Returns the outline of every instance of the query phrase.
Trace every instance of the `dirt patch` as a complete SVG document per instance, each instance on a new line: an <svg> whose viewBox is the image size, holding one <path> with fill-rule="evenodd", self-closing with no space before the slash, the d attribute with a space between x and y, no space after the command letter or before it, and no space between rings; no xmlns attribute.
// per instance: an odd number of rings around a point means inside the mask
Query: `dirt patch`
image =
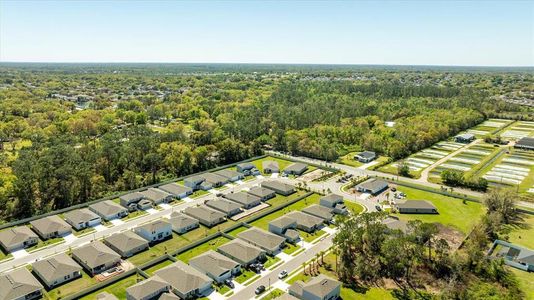
<svg viewBox="0 0 534 300"><path fill-rule="evenodd" d="M447 241L452 251L456 251L461 245L463 240L464 240L465 236L463 233L453 228L445 226L439 223L436 223L437 226L439 231L436 238L440 239L442 238Z"/></svg>
<svg viewBox="0 0 534 300"><path fill-rule="evenodd" d="M331 173L330 171L320 170L322 169L317 169L313 171L305 174L299 177L298 176L298 180L305 182L310 182L319 178L323 176L327 175Z"/></svg>

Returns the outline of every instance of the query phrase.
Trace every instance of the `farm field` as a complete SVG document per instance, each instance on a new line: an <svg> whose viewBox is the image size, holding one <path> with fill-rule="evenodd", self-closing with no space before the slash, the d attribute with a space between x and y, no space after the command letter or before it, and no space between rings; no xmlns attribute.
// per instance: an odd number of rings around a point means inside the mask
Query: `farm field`
<svg viewBox="0 0 534 300"><path fill-rule="evenodd" d="M505 139L512 140L518 140L524 137L533 136L534 136L534 122L526 121L517 121L509 126L509 127L500 134L501 137Z"/></svg>
<svg viewBox="0 0 534 300"><path fill-rule="evenodd" d="M489 185L495 187L516 187L519 193L534 195L534 152L514 149L510 149L506 153L495 160L489 165L482 170L480 175L484 178L489 181Z"/></svg>
<svg viewBox="0 0 534 300"><path fill-rule="evenodd" d="M474 135L478 138L482 138L487 135L496 133L498 131L512 123L512 120L498 119L489 119L474 127L467 130L466 133L469 133Z"/></svg>
<svg viewBox="0 0 534 300"><path fill-rule="evenodd" d="M411 175L415 178L419 178L422 171L440 159L448 155L453 152L458 150L468 145L451 141L443 141L436 144L429 148L424 149L410 156L404 160L409 167ZM400 162L396 161L378 169L378 171L381 171L393 174L397 174L397 169Z"/></svg>

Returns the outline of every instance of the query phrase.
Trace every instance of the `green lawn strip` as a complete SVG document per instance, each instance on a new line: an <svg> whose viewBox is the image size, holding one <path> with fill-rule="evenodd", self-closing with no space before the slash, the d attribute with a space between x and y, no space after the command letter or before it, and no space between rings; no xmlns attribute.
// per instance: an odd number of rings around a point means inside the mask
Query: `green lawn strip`
<svg viewBox="0 0 534 300"><path fill-rule="evenodd" d="M439 194L402 186L398 186L397 189L402 192L406 193L408 200L425 200L429 201L435 205L439 213L440 214L394 214L399 218L407 221L412 220L419 220L431 223L436 222L456 228L462 232L467 234L477 221L478 222L484 213L485 209L481 203L470 201L466 201L456 198Z"/></svg>
<svg viewBox="0 0 534 300"><path fill-rule="evenodd" d="M269 199L266 203L270 204L272 208L273 207L277 207L282 205L305 194L306 194L306 191L300 190L299 190L294 193L288 196L285 196L277 194L274 198Z"/></svg>
<svg viewBox="0 0 534 300"><path fill-rule="evenodd" d="M525 299L530 300L534 300L534 273L530 272L527 272L511 267L508 268L513 272L516 277L518 281L519 287L525 294Z"/></svg>
<svg viewBox="0 0 534 300"><path fill-rule="evenodd" d="M146 211L140 210L136 210L138 211L131 212L125 217L121 220L125 221L129 221L131 220L142 216L148 214Z"/></svg>
<svg viewBox="0 0 534 300"><path fill-rule="evenodd" d="M285 293L281 290L277 288L273 290L268 294L262 298L260 299L265 300L271 300L275 299L284 294Z"/></svg>
<svg viewBox="0 0 534 300"><path fill-rule="evenodd" d="M58 238L54 238L43 241L39 239L38 243L35 245L26 249L27 252L33 252L44 247L50 246L56 244L63 243L64 241L65 240L61 237L56 237Z"/></svg>
<svg viewBox="0 0 534 300"><path fill-rule="evenodd" d="M292 253L291 256L296 256L301 253L305 251L305 249L303 248L300 249Z"/></svg>
<svg viewBox="0 0 534 300"><path fill-rule="evenodd" d="M529 248L534 250L534 215L524 213L520 215L523 219L522 225L509 226L510 231L508 234L508 241L514 244Z"/></svg>
<svg viewBox="0 0 534 300"><path fill-rule="evenodd" d="M281 259L277 257L273 257L267 256L268 260L264 263L264 267L267 269L273 266L279 262L281 261Z"/></svg>
<svg viewBox="0 0 534 300"><path fill-rule="evenodd" d="M0 261L11 258L12 256L12 254L10 253L5 253L3 249L0 249Z"/></svg>
<svg viewBox="0 0 534 300"><path fill-rule="evenodd" d="M496 160L500 162L502 157L503 157L506 152L506 148L496 148L491 154L485 157L482 161L469 171L466 174L469 176L477 178L483 175L490 170L496 164Z"/></svg>
<svg viewBox="0 0 534 300"><path fill-rule="evenodd" d="M167 266L173 263L174 262L168 259L164 261L151 267L144 270L147 274L152 275L154 274L154 272Z"/></svg>
<svg viewBox="0 0 534 300"><path fill-rule="evenodd" d="M269 156L256 160L250 162L262 173L264 173L263 171L262 162L265 161L269 161L269 160L278 162L279 167L280 171L284 170L287 166L293 163L293 162L275 157Z"/></svg>
<svg viewBox="0 0 534 300"><path fill-rule="evenodd" d="M44 293L44 299L59 299L78 292L90 287L99 282L82 270L82 277L73 280L51 290Z"/></svg>
<svg viewBox="0 0 534 300"><path fill-rule="evenodd" d="M215 250L220 246L230 241L228 238L222 237L218 237L197 246L178 255L177 256L176 258L185 262L186 263L188 263L190 259L206 252L210 250Z"/></svg>
<svg viewBox="0 0 534 300"><path fill-rule="evenodd" d="M251 223L250 225L258 227L268 231L268 223L273 220L290 212L295 211L299 211L308 206L314 204L318 204L321 196L318 194L313 194L301 200L286 207L263 217Z"/></svg>
<svg viewBox="0 0 534 300"><path fill-rule="evenodd" d="M83 300L92 300L96 299L96 295L105 291L116 296L119 299L126 299L126 289L131 286L135 284L139 281L143 279L137 275L132 275L103 288L85 296L80 299Z"/></svg>
<svg viewBox="0 0 534 300"><path fill-rule="evenodd" d="M245 176L245 177L242 181L246 182L249 181L255 180L256 178L255 176L249 175L250 176Z"/></svg>
<svg viewBox="0 0 534 300"><path fill-rule="evenodd" d="M344 203L348 210L350 211L354 214L359 214L364 211L364 207L358 203L348 200L345 199Z"/></svg>
<svg viewBox="0 0 534 300"><path fill-rule="evenodd" d="M239 233L244 231L248 229L248 228L244 226L241 226L227 233L231 236L236 237L237 237L237 233L238 235Z"/></svg>
<svg viewBox="0 0 534 300"><path fill-rule="evenodd" d="M286 246L282 251L287 254L290 255L301 248L300 246L291 244L290 243L286 243Z"/></svg>
<svg viewBox="0 0 534 300"><path fill-rule="evenodd" d="M238 276L235 279L235 281L241 284L247 280L251 278L257 274L252 271L248 270L247 270L243 268L241 270L242 273Z"/></svg>
<svg viewBox="0 0 534 300"><path fill-rule="evenodd" d="M94 227L88 227L78 231L74 230L73 229L73 233L74 235L79 237L80 236L86 235L96 231Z"/></svg>
<svg viewBox="0 0 534 300"><path fill-rule="evenodd" d="M324 235L327 234L326 232L322 230L318 230L312 233L310 233L300 230L298 230L301 238L304 241L310 243Z"/></svg>
<svg viewBox="0 0 534 300"><path fill-rule="evenodd" d="M246 286L250 285L251 284L260 278L261 278L261 275L257 274L257 275L251 278L243 284Z"/></svg>
<svg viewBox="0 0 534 300"><path fill-rule="evenodd" d="M209 193L208 191L202 190L198 190L194 192L193 193L193 194L188 197L191 198L192 198L192 199L200 197L205 195Z"/></svg>
<svg viewBox="0 0 534 300"><path fill-rule="evenodd" d="M221 231L221 232L230 227L236 225L236 221L228 220L225 222L217 225L211 228L206 227L202 225L198 228L181 235L181 237L191 242L193 242L200 239Z"/></svg>
<svg viewBox="0 0 534 300"><path fill-rule="evenodd" d="M336 161L339 162L339 163L354 167L359 167L363 165L364 164L354 159L354 157L358 152L351 152L341 157Z"/></svg>
<svg viewBox="0 0 534 300"><path fill-rule="evenodd" d="M137 266L141 265L168 253L185 246L191 242L173 232L172 238L159 243L151 247L147 250L137 254L127 259L127 260Z"/></svg>
<svg viewBox="0 0 534 300"><path fill-rule="evenodd" d="M230 291L231 290L227 285L223 284L218 285L214 284L213 283L213 287L215 291L221 294L224 294Z"/></svg>

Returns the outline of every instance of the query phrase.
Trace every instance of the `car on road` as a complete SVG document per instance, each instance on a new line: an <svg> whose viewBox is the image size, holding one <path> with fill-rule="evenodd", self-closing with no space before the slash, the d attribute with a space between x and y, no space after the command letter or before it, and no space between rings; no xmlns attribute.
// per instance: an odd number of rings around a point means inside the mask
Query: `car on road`
<svg viewBox="0 0 534 300"><path fill-rule="evenodd" d="M221 193L217 193L216 195L217 197L221 197L225 194Z"/></svg>
<svg viewBox="0 0 534 300"><path fill-rule="evenodd" d="M258 295L264 292L266 288L265 287L264 285L261 285L257 287L255 291L255 294Z"/></svg>
<svg viewBox="0 0 534 300"><path fill-rule="evenodd" d="M375 207L377 211L382 211L382 207L380 205L376 205Z"/></svg>
<svg viewBox="0 0 534 300"><path fill-rule="evenodd" d="M282 279L288 276L288 272L285 270L284 270L280 272L278 276L279 279Z"/></svg>
<svg viewBox="0 0 534 300"><path fill-rule="evenodd" d="M224 281L224 284L231 288L231 289L235 288L235 286L231 280L229 279L228 279Z"/></svg>

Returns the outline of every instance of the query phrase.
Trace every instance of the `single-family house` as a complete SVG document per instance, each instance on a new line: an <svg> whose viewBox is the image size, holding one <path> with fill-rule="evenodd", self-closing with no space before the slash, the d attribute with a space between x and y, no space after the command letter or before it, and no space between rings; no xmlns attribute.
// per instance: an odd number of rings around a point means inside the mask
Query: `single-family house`
<svg viewBox="0 0 534 300"><path fill-rule="evenodd" d="M96 275L117 265L121 262L121 256L113 251L113 250L100 241L93 241L91 243L72 250L72 256L74 260L78 262L81 266L85 268L88 273L92 275Z"/></svg>
<svg viewBox="0 0 534 300"><path fill-rule="evenodd" d="M168 184L162 185L158 187L160 189L166 192L171 194L177 199L181 199L186 197L192 194L194 190L190 187L183 186L176 183L170 183Z"/></svg>
<svg viewBox="0 0 534 300"><path fill-rule="evenodd" d="M283 237L285 237L286 241L294 244L299 241L300 237L299 233L297 230L297 221L293 218L284 215L278 218L271 221L268 226L270 232L274 233Z"/></svg>
<svg viewBox="0 0 534 300"><path fill-rule="evenodd" d="M431 202L424 200L406 200L405 202L401 202L396 204L395 206L399 213L418 214L436 214L438 213L437 209Z"/></svg>
<svg viewBox="0 0 534 300"><path fill-rule="evenodd" d="M119 300L116 296L107 292L102 292L98 294L97 293L96 298L98 300Z"/></svg>
<svg viewBox="0 0 534 300"><path fill-rule="evenodd" d="M323 195L320 199L320 205L324 206L325 207L333 209L333 212L337 214L346 214L349 212L344 204L343 196L335 194L331 193L331 194L324 196Z"/></svg>
<svg viewBox="0 0 534 300"><path fill-rule="evenodd" d="M475 135L470 133L465 133L463 134L462 134L455 136L455 142L462 143L469 143L475 140Z"/></svg>
<svg viewBox="0 0 534 300"><path fill-rule="evenodd" d="M136 206L138 210L147 210L153 208L154 208L154 202L150 200L146 199L143 199L138 202L137 202Z"/></svg>
<svg viewBox="0 0 534 300"><path fill-rule="evenodd" d="M496 256L504 259L505 264L524 271L530 272L534 272L534 251L530 249L526 248L513 244L500 240L495 240L493 246L490 251L492 252L495 251L497 252ZM496 247L499 246L499 248Z"/></svg>
<svg viewBox="0 0 534 300"><path fill-rule="evenodd" d="M211 287L213 280L196 269L188 265L181 261L178 261L155 272L155 274L166 281L171 285L172 291L182 299L190 299L202 296L211 290Z"/></svg>
<svg viewBox="0 0 534 300"><path fill-rule="evenodd" d="M297 221L297 228L304 231L311 233L322 227L324 220L321 218L308 214L304 213L300 211L294 211L287 214L286 215L286 216L294 219Z"/></svg>
<svg viewBox="0 0 534 300"><path fill-rule="evenodd" d="M390 230L401 230L402 232L406 232L407 230L407 222L402 220L400 220L395 217L388 217L382 221L382 224L386 225L389 231Z"/></svg>
<svg viewBox="0 0 534 300"><path fill-rule="evenodd" d="M290 175L301 175L308 170L308 165L303 163L293 163L286 167L283 171L283 173Z"/></svg>
<svg viewBox="0 0 534 300"><path fill-rule="evenodd" d="M27 300L40 299L42 298L43 288L42 284L32 275L28 269L24 268L20 268L8 273L0 275L0 300Z"/></svg>
<svg viewBox="0 0 534 300"><path fill-rule="evenodd" d="M268 189L272 190L281 195L286 196L287 196L294 193L296 191L295 190L294 186L279 181L273 180L268 180L270 181L265 181L261 183L261 186Z"/></svg>
<svg viewBox="0 0 534 300"><path fill-rule="evenodd" d="M110 200L102 201L89 205L89 209L99 215L103 219L107 221L114 220L112 219L122 218L128 215L128 209Z"/></svg>
<svg viewBox="0 0 534 300"><path fill-rule="evenodd" d="M338 281L327 276L323 274L319 274L321 275L312 278L307 282L305 283L299 280L289 287L288 291L290 295L294 296L302 300L334 300L339 299L341 290L341 283Z"/></svg>
<svg viewBox="0 0 534 300"><path fill-rule="evenodd" d="M236 165L236 168L237 172L243 173L245 175L259 175L259 170L253 164L249 162L244 162L246 163L241 163Z"/></svg>
<svg viewBox="0 0 534 300"><path fill-rule="evenodd" d="M105 238L103 242L123 258L127 258L132 256L149 248L149 244L147 240L135 233L129 230L117 233Z"/></svg>
<svg viewBox="0 0 534 300"><path fill-rule="evenodd" d="M201 205L199 206L186 208L183 212L187 215L197 219L202 224L208 227L212 227L225 221L225 214L210 208L205 205Z"/></svg>
<svg viewBox="0 0 534 300"><path fill-rule="evenodd" d="M0 231L0 244L5 251L10 252L21 249L33 246L37 244L39 240L37 235L27 226L19 226L10 228Z"/></svg>
<svg viewBox="0 0 534 300"><path fill-rule="evenodd" d="M250 188L247 192L252 195L259 197L261 200L262 201L266 201L276 196L276 193L272 190L263 187L257 186Z"/></svg>
<svg viewBox="0 0 534 300"><path fill-rule="evenodd" d="M215 281L221 283L235 275L240 273L241 267L239 263L219 253L212 250L210 250L189 260L189 264Z"/></svg>
<svg viewBox="0 0 534 300"><path fill-rule="evenodd" d="M189 231L199 227L199 220L196 219L179 212L173 212L170 217L169 219L169 223L171 223L172 228L175 232L179 234L183 234Z"/></svg>
<svg viewBox="0 0 534 300"><path fill-rule="evenodd" d="M144 224L134 228L134 232L145 239L150 243L156 243L172 237L172 227L170 223L166 221L160 219L160 220L153 221L149 223Z"/></svg>
<svg viewBox="0 0 534 300"><path fill-rule="evenodd" d="M244 266L248 266L249 265L257 262L261 262L265 260L265 251L251 244L240 239L235 239L220 246L217 251Z"/></svg>
<svg viewBox="0 0 534 300"><path fill-rule="evenodd" d="M374 195L376 195L380 193L388 188L388 183L385 181L381 179L375 178L373 178L357 185L356 187L357 191L364 193L368 193Z"/></svg>
<svg viewBox="0 0 534 300"><path fill-rule="evenodd" d="M150 188L141 192L140 192L143 196L144 199L147 199L151 201L156 205L158 205L162 203L167 203L172 201L173 197L173 195L160 189L154 188Z"/></svg>
<svg viewBox="0 0 534 300"><path fill-rule="evenodd" d="M71 257L64 253L62 253L52 257L37 261L32 264L32 272L50 289L72 280L76 279L82 276L82 267L75 262Z"/></svg>
<svg viewBox="0 0 534 300"><path fill-rule="evenodd" d="M180 298L171 292L167 292L169 293L164 293L157 299L160 300L180 300Z"/></svg>
<svg viewBox="0 0 534 300"><path fill-rule="evenodd" d="M359 162L366 163L370 162L376 158L376 153L371 151L364 151L359 153L354 156L354 159L358 160Z"/></svg>
<svg viewBox="0 0 534 300"><path fill-rule="evenodd" d="M77 230L80 230L101 224L101 217L92 211L87 208L82 208L80 209L73 210L64 214L64 217L67 223Z"/></svg>
<svg viewBox="0 0 534 300"><path fill-rule="evenodd" d="M217 174L213 173L202 173L204 174L199 175L204 178L206 183L210 184L213 187L211 188L216 188L222 186L230 181L227 178Z"/></svg>
<svg viewBox="0 0 534 300"><path fill-rule="evenodd" d="M138 192L132 192L130 193L129 193L122 195L119 197L120 203L123 207L128 208L131 204L135 204L137 203L144 198L143 194Z"/></svg>
<svg viewBox="0 0 534 300"><path fill-rule="evenodd" d="M275 173L279 173L280 171L278 161L266 160L262 162L262 165L263 173L268 174Z"/></svg>
<svg viewBox="0 0 534 300"><path fill-rule="evenodd" d="M333 218L334 212L333 214L333 209L322 206L317 204L313 204L301 210L302 212L313 216L318 217L324 220L324 222L331 222Z"/></svg>
<svg viewBox="0 0 534 300"><path fill-rule="evenodd" d="M47 239L59 237L71 233L72 229L70 225L56 215L41 218L30 222L33 231L37 233L43 240L47 240Z"/></svg>
<svg viewBox="0 0 534 300"><path fill-rule="evenodd" d="M205 205L216 210L225 214L225 216L230 217L240 213L241 211L241 206L238 204L231 201L219 198L220 199L214 199L205 201Z"/></svg>
<svg viewBox="0 0 534 300"><path fill-rule="evenodd" d="M534 150L534 137L524 137L522 138L514 144L514 148L516 148L526 150Z"/></svg>
<svg viewBox="0 0 534 300"><path fill-rule="evenodd" d="M261 198L246 192L240 191L241 192L232 193L228 193L225 195L223 197L234 202L239 204L242 208L247 209L249 209L261 204Z"/></svg>
<svg viewBox="0 0 534 300"><path fill-rule="evenodd" d="M253 227L237 234L237 237L262 249L269 255L275 255L285 244L285 238L258 228Z"/></svg>
<svg viewBox="0 0 534 300"><path fill-rule="evenodd" d="M156 275L127 288L126 291L126 300L155 300L159 299L160 295L168 292L171 288L170 284L167 281Z"/></svg>
<svg viewBox="0 0 534 300"><path fill-rule="evenodd" d="M279 296L276 298L274 299L279 300L300 300L294 296L291 295L287 293L283 293L283 294Z"/></svg>
<svg viewBox="0 0 534 300"><path fill-rule="evenodd" d="M185 186L190 188L194 191L200 189L200 185L205 181L204 177L203 177L199 175L195 175L195 176L188 177L184 179L184 184Z"/></svg>
<svg viewBox="0 0 534 300"><path fill-rule="evenodd" d="M227 169L223 169L213 173L213 174L226 178L227 181L233 182L244 179L244 174L241 173L233 170Z"/></svg>

